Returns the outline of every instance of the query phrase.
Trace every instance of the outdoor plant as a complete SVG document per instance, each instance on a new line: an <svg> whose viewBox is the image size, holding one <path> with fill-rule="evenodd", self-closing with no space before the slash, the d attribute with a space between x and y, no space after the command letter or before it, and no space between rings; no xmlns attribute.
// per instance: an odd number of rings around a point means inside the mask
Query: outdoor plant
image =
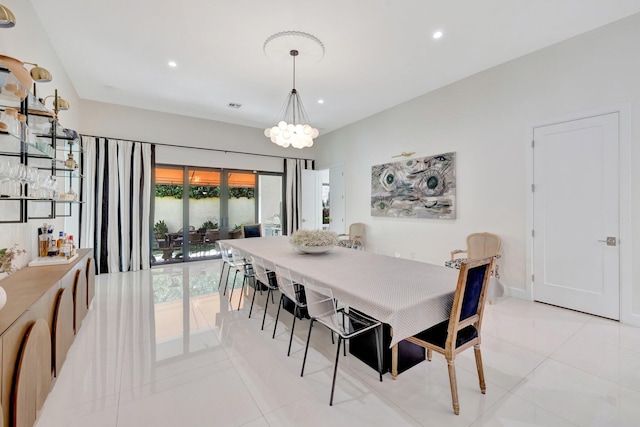
<svg viewBox="0 0 640 427"><path fill-rule="evenodd" d="M295 246L328 246L337 245L339 240L338 235L334 232L326 230L308 230L302 229L294 232L290 238L290 243Z"/></svg>
<svg viewBox="0 0 640 427"><path fill-rule="evenodd" d="M154 226L154 231L153 229L154 236L156 239L160 239L165 237L165 236L168 232L168 227L165 222L164 220L159 220Z"/></svg>
<svg viewBox="0 0 640 427"><path fill-rule="evenodd" d="M204 186L189 186L189 198L193 199L220 198L220 187ZM183 185L163 184L157 184L155 187L155 197L171 197L177 199L183 199ZM247 198L251 199L255 197L255 189L248 187L232 187L228 189L228 197L233 198Z"/></svg>
<svg viewBox="0 0 640 427"><path fill-rule="evenodd" d="M6 273L10 274L16 271L16 267L12 264L16 256L26 253L26 250L20 249L16 243L12 247L8 248L4 248L0 249L0 273Z"/></svg>
<svg viewBox="0 0 640 427"><path fill-rule="evenodd" d="M209 219L202 224L201 229L207 230L208 229L217 229L218 227L218 223L215 223Z"/></svg>

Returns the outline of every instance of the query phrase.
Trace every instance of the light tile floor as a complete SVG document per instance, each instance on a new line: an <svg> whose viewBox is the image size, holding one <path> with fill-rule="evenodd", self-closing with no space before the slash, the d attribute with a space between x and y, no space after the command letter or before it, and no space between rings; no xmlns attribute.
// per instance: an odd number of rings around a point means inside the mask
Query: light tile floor
<svg viewBox="0 0 640 427"><path fill-rule="evenodd" d="M220 260L159 267L148 271L98 276L96 297L38 420L37 427L98 426L172 426L422 426L640 426L640 329L592 316L542 304L507 297L487 307L484 320L482 350L488 394L481 395L472 350L462 353L456 361L461 409L459 416L453 415L446 364L440 354L400 375L394 382L388 373L380 384L377 373L352 356L341 359L333 408L328 405L334 354L329 334L320 327L314 334L304 378L299 375L309 322L299 320L290 357L285 357L292 315L282 312L276 340L271 338L277 305L269 303L265 331L260 330L265 297L258 295L251 320L248 316L250 298L243 298L241 309L236 311L241 292L235 291L232 303L217 290Z"/></svg>

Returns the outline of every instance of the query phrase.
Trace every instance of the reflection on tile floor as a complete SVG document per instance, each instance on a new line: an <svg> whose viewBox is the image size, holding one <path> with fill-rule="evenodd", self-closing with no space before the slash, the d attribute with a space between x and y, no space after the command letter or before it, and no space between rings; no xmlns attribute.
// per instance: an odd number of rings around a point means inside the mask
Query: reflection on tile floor
<svg viewBox="0 0 640 427"><path fill-rule="evenodd" d="M472 350L462 353L456 361L461 410L459 416L453 415L446 364L439 355L410 369L393 381L388 373L381 384L375 372L351 355L341 359L333 408L328 405L334 356L330 335L320 327L313 337L304 378L299 375L308 322L298 321L290 358L286 354L292 315L280 316L277 337L271 338L277 306L269 303L264 332L260 328L266 295L257 295L253 318L248 318L250 298L240 296L239 279L232 303L218 288L220 260L157 267L143 272L113 274L98 276L96 297L38 420L37 427L86 426L122 427L127 426L361 426L640 426L640 329L612 321L541 304L506 297L486 308L483 330L483 356L488 394L480 394Z"/></svg>

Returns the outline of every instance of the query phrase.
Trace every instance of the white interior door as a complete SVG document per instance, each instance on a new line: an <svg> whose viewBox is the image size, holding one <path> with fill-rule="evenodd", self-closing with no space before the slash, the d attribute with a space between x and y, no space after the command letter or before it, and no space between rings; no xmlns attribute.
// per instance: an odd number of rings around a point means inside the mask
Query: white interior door
<svg viewBox="0 0 640 427"><path fill-rule="evenodd" d="M306 169L301 171L301 190L302 194L301 211L301 219L300 228L313 230L321 228L322 221L321 217L322 213L322 193L321 189L322 185L321 176L319 171Z"/></svg>
<svg viewBox="0 0 640 427"><path fill-rule="evenodd" d="M337 166L330 168L330 177L329 181L330 185L330 230L339 234L345 233L346 228L345 219L345 188L343 166Z"/></svg>
<svg viewBox="0 0 640 427"><path fill-rule="evenodd" d="M619 151L618 112L604 115L547 126L534 129L533 258L533 294L535 300L619 320L619 251L617 242L619 233L619 216L618 165Z"/></svg>

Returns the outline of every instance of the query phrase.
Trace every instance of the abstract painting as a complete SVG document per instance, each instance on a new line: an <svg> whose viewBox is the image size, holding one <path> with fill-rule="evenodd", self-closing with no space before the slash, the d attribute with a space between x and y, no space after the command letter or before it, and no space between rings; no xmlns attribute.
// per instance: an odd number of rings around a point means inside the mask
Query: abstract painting
<svg viewBox="0 0 640 427"><path fill-rule="evenodd" d="M455 202L456 189L455 168L455 152L432 156L389 163L373 166L371 178L372 189L371 198L371 215L376 216L416 218L456 219Z"/></svg>

